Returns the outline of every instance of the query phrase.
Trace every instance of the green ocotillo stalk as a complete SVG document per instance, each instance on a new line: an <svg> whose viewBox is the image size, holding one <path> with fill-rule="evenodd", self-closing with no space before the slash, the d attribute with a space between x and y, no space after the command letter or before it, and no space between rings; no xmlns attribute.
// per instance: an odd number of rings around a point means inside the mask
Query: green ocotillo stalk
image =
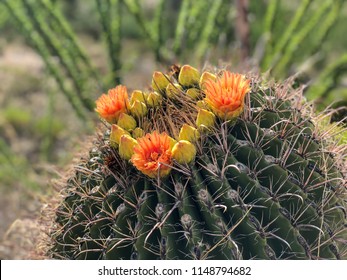
<svg viewBox="0 0 347 280"><path fill-rule="evenodd" d="M8 23L9 16L8 18L8 13L6 13L6 9L0 9L0 28L4 28L3 27L6 23L7 21Z"/></svg>
<svg viewBox="0 0 347 280"><path fill-rule="evenodd" d="M157 62L158 61L162 61L163 57L165 57L165 54L162 54L163 50L164 40L163 27L165 26L164 19L164 13L166 1L162 0L160 0L155 11L155 15L154 15L152 31L154 40L156 43L155 50L154 50Z"/></svg>
<svg viewBox="0 0 347 280"><path fill-rule="evenodd" d="M265 46L260 50L259 55L257 53L255 56L260 58L257 59L262 59L262 61L269 57L270 53L272 52L274 41L274 36L273 31L274 33L274 27L276 16L278 12L279 4L279 0L270 0L267 6L266 12L264 20L264 27L263 29L264 31L262 36L264 37L263 39L265 43Z"/></svg>
<svg viewBox="0 0 347 280"><path fill-rule="evenodd" d="M94 78L97 82L101 83L100 74L96 71L95 67L91 61L89 56L81 46L81 44L78 40L70 25L64 17L59 9L55 8L51 0L40 0L39 2L41 6L47 13L51 17L52 21L52 27L55 32L59 34L63 34L65 38L69 41L71 47L67 50L71 50L71 54L77 56L83 63L87 69L87 70Z"/></svg>
<svg viewBox="0 0 347 280"><path fill-rule="evenodd" d="M122 2L119 0L107 0L103 1L99 0L96 0L97 7L101 23L103 29L103 33L105 40L107 44L108 53L110 58L112 73L111 74L111 81L108 82L111 84L119 84L121 81L121 75L120 71L122 66L120 57L121 55L121 18L122 14L121 12Z"/></svg>
<svg viewBox="0 0 347 280"><path fill-rule="evenodd" d="M181 4L181 7L179 12L178 19L176 26L175 36L174 38L173 49L177 56L178 55L179 55L182 49L182 45L184 45L184 41L183 40L186 33L190 31L186 29L187 23L187 22L190 11L191 0L183 0Z"/></svg>
<svg viewBox="0 0 347 280"><path fill-rule="evenodd" d="M151 30L148 23L145 18L143 13L141 10L141 6L138 0L123 0L125 5L128 10L134 17L138 23L142 31L144 36L149 42L151 46L151 47L155 49L156 41L154 37L154 33Z"/></svg>
<svg viewBox="0 0 347 280"><path fill-rule="evenodd" d="M188 41L184 43L188 46L193 47L197 45L195 44L199 44L199 36L205 25L206 21L206 16L209 10L210 4L211 6L211 1L195 1L193 6L192 4L191 7L189 11L187 20L186 24L187 40ZM182 8L184 8L183 5Z"/></svg>
<svg viewBox="0 0 347 280"><path fill-rule="evenodd" d="M154 52L156 60L160 62L164 61L168 59L168 54L165 48L164 40L163 36L164 18L164 9L166 2L162 0L160 0L155 11L155 15L153 20L151 21L146 20L145 15L139 1L137 0L123 0L124 5L132 16L134 17L142 31L144 39L148 41L151 48Z"/></svg>
<svg viewBox="0 0 347 280"><path fill-rule="evenodd" d="M347 70L347 54L343 54L336 62L332 63L319 75L315 81L315 84L310 87L306 95L308 99L321 98L325 98L329 94L330 90L334 88L338 82L338 80Z"/></svg>
<svg viewBox="0 0 347 280"><path fill-rule="evenodd" d="M53 33L51 28L45 23L45 19L43 13L37 9L36 3L32 1L23 1L22 3L27 10L30 17L35 25L36 30L39 30L40 34L46 43L59 58L61 63L66 70L68 75L71 79L73 83L78 97L85 108L89 110L93 110L93 105L90 99L85 96L86 92L86 81L87 77L83 70L78 67L76 59L68 50L69 47L66 47L61 40L58 39Z"/></svg>
<svg viewBox="0 0 347 280"><path fill-rule="evenodd" d="M292 38L296 31L300 23L304 17L309 7L313 0L304 0L298 8L293 18L283 34L280 38L276 40L272 39L274 45L272 49L267 51L262 63L262 68L267 70L270 66L274 65L279 58L283 53L287 45ZM274 13L276 13L279 0L274 0L268 9L265 24L266 32L271 32L273 24L274 18Z"/></svg>
<svg viewBox="0 0 347 280"><path fill-rule="evenodd" d="M343 5L346 5L345 1L341 0L338 0L333 2L329 12L327 16L322 20L322 23L320 23L320 28L317 29L315 33L315 42L314 40L315 45L313 49L309 51L312 54L316 53L324 42L330 31L334 26L334 24L338 21L342 11Z"/></svg>
<svg viewBox="0 0 347 280"><path fill-rule="evenodd" d="M215 30L214 28L215 26L216 19L220 11L220 9L223 5L223 0L218 0L214 1L207 16L205 24L203 29L201 35L199 43L197 50L197 56L200 60L206 53L206 49L207 50L210 44L209 43L211 36Z"/></svg>
<svg viewBox="0 0 347 280"><path fill-rule="evenodd" d="M320 6L317 9L302 27L295 33L286 46L282 54L282 55L273 67L273 71L278 75L283 75L285 69L289 62L293 57L299 45L300 45L310 32L312 32L320 23L323 17L331 5L331 1L324 1L324 3Z"/></svg>
<svg viewBox="0 0 347 280"><path fill-rule="evenodd" d="M86 121L86 114L80 101L76 96L74 92L67 86L66 81L66 77L63 76L61 70L57 64L53 61L50 53L45 43L42 39L40 35L35 29L30 19L23 11L20 6L18 2L12 1L1 1L7 9L11 15L16 21L29 41L34 45L35 49L39 52L43 59L49 71L55 79L58 85L62 92L66 97L76 113L79 118Z"/></svg>
<svg viewBox="0 0 347 280"><path fill-rule="evenodd" d="M122 33L121 35L122 16L122 2L119 0L110 0L111 7L111 12L109 20L110 27L109 32L110 32L110 36L112 36L112 42L113 44L111 50L113 54L111 55L115 58L112 59L113 63L113 71L115 76L114 77L116 83L120 83L121 79L121 73L118 72L121 70L121 43Z"/></svg>

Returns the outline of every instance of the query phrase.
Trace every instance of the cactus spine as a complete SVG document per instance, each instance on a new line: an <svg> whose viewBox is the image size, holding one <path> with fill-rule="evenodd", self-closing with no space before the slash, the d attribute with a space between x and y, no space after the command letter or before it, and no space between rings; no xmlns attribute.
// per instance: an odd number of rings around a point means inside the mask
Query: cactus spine
<svg viewBox="0 0 347 280"><path fill-rule="evenodd" d="M346 200L346 147L335 143L332 138L327 137L328 130L319 130L309 106L305 103L299 90L295 90L288 85L265 85L258 79L224 71L200 74L196 68L187 65L180 67L174 66L168 75L158 72L153 74L152 91L133 93L132 98L124 100L124 87L117 96L115 88L97 101L97 112L108 121L106 132L98 136L88 156L76 167L74 175L67 181L63 199L56 211L56 226L52 233L52 242L49 252L53 258L76 259L339 259L347 257Z"/></svg>

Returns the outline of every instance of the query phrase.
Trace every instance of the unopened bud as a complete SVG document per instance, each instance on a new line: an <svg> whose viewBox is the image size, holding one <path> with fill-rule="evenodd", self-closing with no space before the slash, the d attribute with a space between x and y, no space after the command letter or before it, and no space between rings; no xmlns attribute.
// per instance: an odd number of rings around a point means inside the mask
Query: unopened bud
<svg viewBox="0 0 347 280"><path fill-rule="evenodd" d="M130 104L132 104L137 100L141 102L145 103L146 98L147 96L147 94L139 90L134 90L131 95L130 100Z"/></svg>
<svg viewBox="0 0 347 280"><path fill-rule="evenodd" d="M114 146L119 145L121 136L124 135L130 135L129 132L128 132L119 126L115 124L113 124L111 128L110 141L111 146Z"/></svg>
<svg viewBox="0 0 347 280"><path fill-rule="evenodd" d="M150 92L147 96L147 101L146 99L148 106L155 107L159 106L160 105L162 100L162 96L156 92Z"/></svg>
<svg viewBox="0 0 347 280"><path fill-rule="evenodd" d="M199 83L200 75L199 71L195 68L189 65L185 65L181 67L179 75L178 80L181 85L186 86L186 87L195 85Z"/></svg>
<svg viewBox="0 0 347 280"><path fill-rule="evenodd" d="M170 149L174 148L173 147L177 142L175 139L169 136L168 137L168 138L170 142Z"/></svg>
<svg viewBox="0 0 347 280"><path fill-rule="evenodd" d="M204 85L207 80L211 80L216 81L216 75L213 74L209 72L203 72L203 73L200 78L199 85L200 88L203 89L204 89Z"/></svg>
<svg viewBox="0 0 347 280"><path fill-rule="evenodd" d="M131 116L127 114L123 113L121 113L117 122L117 125L124 129L129 131L135 129L135 128L137 125L136 120Z"/></svg>
<svg viewBox="0 0 347 280"><path fill-rule="evenodd" d="M176 99L180 94L183 90L181 86L182 85L177 84L169 83L166 88L166 94L168 98L172 99Z"/></svg>
<svg viewBox="0 0 347 280"><path fill-rule="evenodd" d="M121 136L120 140L119 149L119 153L120 157L126 160L130 160L132 156L134 153L134 146L137 145L137 141L130 136L125 134Z"/></svg>
<svg viewBox="0 0 347 280"><path fill-rule="evenodd" d="M198 99L201 95L201 91L199 89L195 88L190 88L186 91L186 95L193 99L194 100Z"/></svg>
<svg viewBox="0 0 347 280"><path fill-rule="evenodd" d="M207 110L203 109L199 109L196 122L198 128L202 127L200 126L208 128L213 127L215 122L216 116L211 112Z"/></svg>
<svg viewBox="0 0 347 280"><path fill-rule="evenodd" d="M208 105L204 100L200 100L196 102L196 106L199 108L204 109L208 109Z"/></svg>
<svg viewBox="0 0 347 280"><path fill-rule="evenodd" d="M176 160L178 163L182 164L186 164L191 162L195 159L196 155L196 149L194 145L190 142L185 140L181 140L176 143L172 149L172 158Z"/></svg>
<svg viewBox="0 0 347 280"><path fill-rule="evenodd" d="M135 128L132 132L132 134L133 138L137 139L138 138L143 137L145 134L144 130L139 127Z"/></svg>
<svg viewBox="0 0 347 280"><path fill-rule="evenodd" d="M179 136L179 140L186 140L191 142L195 142L196 141L200 138L200 134L198 130L197 129L193 127L188 125L189 124L183 124L183 125L180 131Z"/></svg>
<svg viewBox="0 0 347 280"><path fill-rule="evenodd" d="M131 113L135 116L140 117L142 117L146 115L148 110L146 104L140 101L136 100L135 100L130 109Z"/></svg>
<svg viewBox="0 0 347 280"><path fill-rule="evenodd" d="M152 88L156 91L160 92L165 91L165 90L167 86L170 82L168 76L167 76L161 72L156 72L158 71L154 72L152 79Z"/></svg>

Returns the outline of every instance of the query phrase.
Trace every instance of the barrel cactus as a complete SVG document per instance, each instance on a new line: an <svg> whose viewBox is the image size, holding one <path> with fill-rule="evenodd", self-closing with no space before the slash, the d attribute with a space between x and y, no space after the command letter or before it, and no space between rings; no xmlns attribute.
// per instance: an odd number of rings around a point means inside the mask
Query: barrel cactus
<svg viewBox="0 0 347 280"><path fill-rule="evenodd" d="M201 73L190 65L171 67L170 73L154 72L151 88L146 91L135 90L130 94L125 86L119 85L101 96L96 102L96 110L104 124L86 158L82 158L62 191L62 201L55 210L55 224L51 231L50 257L69 259L342 259L347 257L346 179L346 145L336 143L332 128L320 125L310 106L304 99L300 88L295 89L288 83L269 85L256 76L232 73L224 69Z"/></svg>

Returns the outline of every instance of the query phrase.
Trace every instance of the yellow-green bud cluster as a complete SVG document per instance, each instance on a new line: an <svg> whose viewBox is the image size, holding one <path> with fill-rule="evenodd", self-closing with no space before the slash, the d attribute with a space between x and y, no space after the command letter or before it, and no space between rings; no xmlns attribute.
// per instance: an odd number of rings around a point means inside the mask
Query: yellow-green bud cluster
<svg viewBox="0 0 347 280"><path fill-rule="evenodd" d="M172 73L168 75L157 71L153 73L151 86L152 90L148 92L139 90L135 90L131 93L130 98L126 105L127 113L120 113L116 124L112 125L110 140L111 146L118 149L119 154L123 159L130 160L135 152L134 149L138 144L138 140L146 137L146 133L152 133L147 129L151 128L150 122L156 120L150 120L151 116L156 116L155 114L149 115L149 112L155 112L169 105L168 101L173 103L177 102L190 102L195 113L191 116L184 116L190 119L190 124L186 123L182 114L182 123L180 124L178 137L167 135L170 142L170 148L172 159L179 164L187 164L194 161L197 150L196 146L199 142L202 133L210 133L211 129L215 126L222 114L220 108L215 109L215 105L224 100L221 92L218 92L218 87L224 88L231 84L230 79L234 78L233 74L222 86L217 76L209 72L200 73L197 69L189 65L184 65L181 67L174 67ZM233 112L228 112L228 116L232 115L237 117L242 111L244 107L241 106ZM216 92L211 93L212 97L216 96L216 100L207 97L206 90L212 89L216 88ZM242 78L241 85L245 84L244 78ZM146 127L141 126L145 123L147 123ZM226 87L226 91L230 90ZM239 76L234 76L239 79Z"/></svg>

